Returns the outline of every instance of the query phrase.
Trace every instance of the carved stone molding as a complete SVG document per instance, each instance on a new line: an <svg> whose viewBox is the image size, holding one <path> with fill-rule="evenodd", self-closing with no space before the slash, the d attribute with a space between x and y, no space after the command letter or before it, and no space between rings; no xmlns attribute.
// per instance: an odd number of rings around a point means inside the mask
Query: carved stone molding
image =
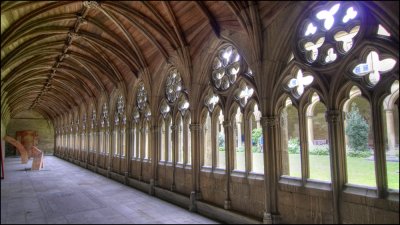
<svg viewBox="0 0 400 225"><path fill-rule="evenodd" d="M95 9L99 7L99 3L96 1L84 1L83 3L84 7L91 9L91 8Z"/></svg>
<svg viewBox="0 0 400 225"><path fill-rule="evenodd" d="M200 131L201 129L201 125L199 124L189 124L189 128L191 132L196 131Z"/></svg>
<svg viewBox="0 0 400 225"><path fill-rule="evenodd" d="M269 117L261 117L261 120L260 120L262 127L268 128L269 127L273 127L279 125L279 117L277 116L271 116Z"/></svg>
<svg viewBox="0 0 400 225"><path fill-rule="evenodd" d="M337 110L329 110L331 111L326 111L325 117L327 122L330 123L338 123L341 119L341 111Z"/></svg>
<svg viewBox="0 0 400 225"><path fill-rule="evenodd" d="M231 121L227 120L229 121L223 121L223 124L224 128L228 128L232 127Z"/></svg>

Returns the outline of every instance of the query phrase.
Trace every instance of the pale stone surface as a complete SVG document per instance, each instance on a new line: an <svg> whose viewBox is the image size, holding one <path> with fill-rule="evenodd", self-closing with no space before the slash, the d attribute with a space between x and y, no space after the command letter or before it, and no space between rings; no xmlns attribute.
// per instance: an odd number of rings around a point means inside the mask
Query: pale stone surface
<svg viewBox="0 0 400 225"><path fill-rule="evenodd" d="M1 224L17 223L70 224L78 223L83 224L131 223L129 224L144 223L195 224L199 223L213 224L217 222L156 198L114 181L52 156L45 156L46 168L39 171L31 171L25 165L21 165L18 158L5 158L5 179L1 181Z"/></svg>
<svg viewBox="0 0 400 225"><path fill-rule="evenodd" d="M23 145L18 141L11 137L6 135L4 138L5 141L11 144L16 147L16 149L19 153L20 154L21 162L22 164L26 164L28 162L29 156L27 151Z"/></svg>

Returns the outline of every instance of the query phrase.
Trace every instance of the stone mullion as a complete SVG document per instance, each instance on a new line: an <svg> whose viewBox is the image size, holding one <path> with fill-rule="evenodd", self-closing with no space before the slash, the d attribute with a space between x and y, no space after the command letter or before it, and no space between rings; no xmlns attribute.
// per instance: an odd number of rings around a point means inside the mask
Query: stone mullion
<svg viewBox="0 0 400 225"><path fill-rule="evenodd" d="M124 171L122 171L125 177L125 182L127 182L129 167L128 169L129 161L129 150L128 152L129 146L129 137L130 139L129 130L129 125L126 124L129 124L124 117L124 119L122 125L122 129L123 133L121 133L121 147L121 151L124 150L124 158L123 156L122 161L124 164ZM123 149L122 147L123 145L124 147ZM122 138L123 137L125 138Z"/></svg>
<svg viewBox="0 0 400 225"><path fill-rule="evenodd" d="M136 149L135 148L134 145L136 144L134 138L134 133L135 131L134 126L135 126L134 122L130 122L128 126L127 125L127 129L129 129L129 136L127 139L129 144L127 146L127 164L128 176L131 176L131 167L133 154L134 154L132 150Z"/></svg>
<svg viewBox="0 0 400 225"><path fill-rule="evenodd" d="M95 152L94 159L95 171L97 171L98 167L98 163L100 151L100 139L99 137L100 133L99 126L98 128L97 123L95 123L94 127L95 145L94 143L95 147Z"/></svg>
<svg viewBox="0 0 400 225"><path fill-rule="evenodd" d="M344 147L344 139L343 141L344 133L341 111L337 110L326 111L326 119L328 123L329 142L331 173L332 200L333 204L333 223L337 224L341 222L340 209L340 201L341 197L340 194L345 183L347 179L346 176L346 170L345 165L346 157Z"/></svg>
<svg viewBox="0 0 400 225"><path fill-rule="evenodd" d="M190 205L189 210L191 211L195 211L197 210L196 205L195 203L197 199L200 199L200 162L200 157L201 143L202 137L201 133L202 129L200 124L196 124L192 123L189 127L191 131L191 137L188 137L192 140L191 144L192 156L192 191L190 195Z"/></svg>
<svg viewBox="0 0 400 225"><path fill-rule="evenodd" d="M308 156L309 152L307 136L308 129L307 124L307 119L305 116L305 114L301 113L303 111L300 109L298 110L299 114L298 116L299 120L299 132L300 146L301 152L300 150L301 162L301 173L303 185L306 184L307 180L309 177L309 160Z"/></svg>
<svg viewBox="0 0 400 225"><path fill-rule="evenodd" d="M152 170L150 182L150 187L149 194L153 195L154 193L154 187L156 184L158 173L158 166L159 158L160 156L156 153L160 152L159 149L160 145L155 143L160 143L159 140L160 129L157 124L152 127L152 135L150 141L150 143L153 143L152 150Z"/></svg>
<svg viewBox="0 0 400 225"><path fill-rule="evenodd" d="M144 150L146 149L144 148L146 143L145 142L145 135L144 137L145 131L145 126L144 121L139 122L141 123L139 136L140 140L139 150L140 154L139 160L140 162L139 176L139 180L140 182L143 178L142 172L143 168Z"/></svg>
<svg viewBox="0 0 400 225"><path fill-rule="evenodd" d="M386 159L384 137L384 132L383 121L381 113L381 107L377 106L378 107L372 107L372 116L371 116L373 124L372 123L374 146L374 159L375 165L376 181L378 194L379 198L385 198L388 193L387 175L386 166Z"/></svg>
<svg viewBox="0 0 400 225"><path fill-rule="evenodd" d="M261 124L263 129L264 147L264 168L265 202L265 207L264 211L263 222L267 224L278 223L279 221L279 215L277 203L277 189L278 181L279 174L277 174L277 167L278 163L276 161L277 157L276 156L277 147L279 146L278 134L279 130L278 116L270 116L268 117L261 117Z"/></svg>
<svg viewBox="0 0 400 225"><path fill-rule="evenodd" d="M173 172L173 176L171 188L171 191L175 191L176 190L175 177L177 160L176 159L178 154L176 150L177 150L177 131L178 133L177 125L172 121L176 121L172 119L170 122L174 124L171 126L171 136L172 146L171 144L172 150L171 148L172 154L172 160Z"/></svg>
<svg viewBox="0 0 400 225"><path fill-rule="evenodd" d="M226 119L223 123L225 136L225 152L226 172L226 193L224 205L224 209L229 210L227 209L231 209L230 190L230 181L232 168L231 165L233 165L232 158L233 160L232 154L234 154L234 141L231 121L227 120Z"/></svg>
<svg viewBox="0 0 400 225"><path fill-rule="evenodd" d="M251 118L251 114L246 114L248 115L243 115L245 119L244 120L244 128L245 152L245 166L246 176L251 172L252 168L252 134L251 127L250 123L252 122Z"/></svg>

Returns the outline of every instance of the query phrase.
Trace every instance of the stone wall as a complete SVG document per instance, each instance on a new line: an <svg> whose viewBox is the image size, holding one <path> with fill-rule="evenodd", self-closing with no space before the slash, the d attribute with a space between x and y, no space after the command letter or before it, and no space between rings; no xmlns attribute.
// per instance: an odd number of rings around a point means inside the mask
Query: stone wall
<svg viewBox="0 0 400 225"><path fill-rule="evenodd" d="M16 131L28 130L37 131L39 140L38 141L38 148L46 154L52 154L54 151L54 128L52 124L42 116L38 113L34 111L24 111L11 118L7 126L6 130L6 134L16 139ZM6 154L15 154L15 148L7 143L6 146Z"/></svg>

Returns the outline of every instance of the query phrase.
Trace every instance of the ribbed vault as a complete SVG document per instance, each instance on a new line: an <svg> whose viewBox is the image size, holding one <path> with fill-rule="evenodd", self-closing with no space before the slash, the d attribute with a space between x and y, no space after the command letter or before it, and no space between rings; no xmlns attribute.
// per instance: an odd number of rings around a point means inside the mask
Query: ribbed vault
<svg viewBox="0 0 400 225"><path fill-rule="evenodd" d="M188 68L210 38L220 38L222 30L239 32L251 36L257 28L250 26L253 14L243 13L243 9L249 8L252 2L212 2L194 1L190 2L146 1L124 1L120 2L110 1L30 1L2 1L1 6L1 64L2 116L11 117L21 111L30 109L35 110L51 120L83 104L87 104L105 94L110 96L113 91L122 86L126 90L133 86L139 78L150 83L161 80L159 76L166 76L156 72L160 65L171 62L175 57ZM273 11L286 6L275 2L259 4L268 15L261 15L274 20ZM187 72L182 76L188 76Z"/></svg>

